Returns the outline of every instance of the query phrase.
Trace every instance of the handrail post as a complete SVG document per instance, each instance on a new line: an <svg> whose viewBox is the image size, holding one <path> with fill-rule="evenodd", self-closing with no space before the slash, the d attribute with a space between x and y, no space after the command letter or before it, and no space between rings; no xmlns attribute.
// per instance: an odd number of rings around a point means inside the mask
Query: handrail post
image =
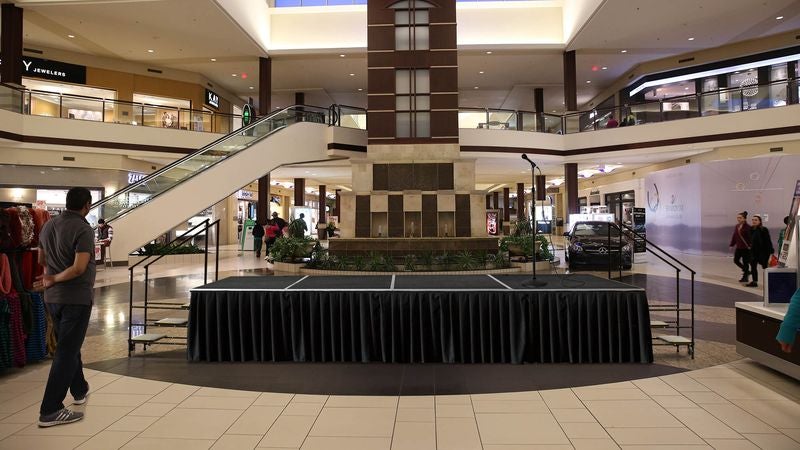
<svg viewBox="0 0 800 450"><path fill-rule="evenodd" d="M144 296L144 311L143 330L143 334L147 334L147 322L148 300L148 296L149 274L149 264L144 267L145 271L145 275L144 282L145 287ZM146 349L146 343L145 346Z"/></svg>
<svg viewBox="0 0 800 450"><path fill-rule="evenodd" d="M208 244L209 226L208 219L206 219L206 225L204 229L205 231L205 244L204 248L205 252L204 265L204 279L203 284L206 284L208 281L207 276L208 278Z"/></svg>
<svg viewBox="0 0 800 450"><path fill-rule="evenodd" d="M608 234L607 245L609 250L608 251L608 277L609 281L611 279L612 263L612 257L610 249L611 249L611 223L608 223L608 227L607 228Z"/></svg>
<svg viewBox="0 0 800 450"><path fill-rule="evenodd" d="M620 228L619 231L619 279L621 282L622 278L623 264L624 260L623 255L623 245L622 228Z"/></svg>
<svg viewBox="0 0 800 450"><path fill-rule="evenodd" d="M695 300L694 296L695 292L695 273L693 272L689 275L691 275L691 287L690 285L691 293L691 342L691 356L693 360L695 357Z"/></svg>
<svg viewBox="0 0 800 450"><path fill-rule="evenodd" d="M133 312L134 290L134 271L132 267L129 271L130 272L129 279L129 313L128 320L129 318L128 347L128 357L132 356L131 355L132 349L132 342Z"/></svg>
<svg viewBox="0 0 800 450"><path fill-rule="evenodd" d="M680 270L676 268L676 336L680 336L680 318L681 314L680 297ZM676 352L679 353L680 347L676 346Z"/></svg>
<svg viewBox="0 0 800 450"><path fill-rule="evenodd" d="M218 281L219 269L219 233L220 223L219 218L215 223L215 245L216 249L215 256L215 281Z"/></svg>

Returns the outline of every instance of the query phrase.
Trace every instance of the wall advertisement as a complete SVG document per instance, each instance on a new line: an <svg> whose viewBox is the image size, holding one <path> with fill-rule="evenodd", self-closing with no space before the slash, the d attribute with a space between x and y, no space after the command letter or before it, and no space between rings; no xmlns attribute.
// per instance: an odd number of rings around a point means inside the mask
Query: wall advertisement
<svg viewBox="0 0 800 450"><path fill-rule="evenodd" d="M779 265L785 268L792 259L790 251L792 247L792 243L795 237L797 225L797 217L800 212L800 180L797 180L795 185L794 194L791 205L789 215L789 222L786 227L784 235L784 240L782 244L782 248L778 249L778 255Z"/></svg>

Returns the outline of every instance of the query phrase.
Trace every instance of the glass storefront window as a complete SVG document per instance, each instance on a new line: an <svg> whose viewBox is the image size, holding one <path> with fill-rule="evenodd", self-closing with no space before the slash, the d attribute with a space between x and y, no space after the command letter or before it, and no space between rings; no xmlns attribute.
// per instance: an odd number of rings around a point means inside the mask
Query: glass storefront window
<svg viewBox="0 0 800 450"><path fill-rule="evenodd" d="M767 93L765 89L759 87L759 78L757 69L751 69L746 71L739 71L735 72L729 76L729 87L733 89L737 88L740 90L731 92L734 97L730 103L730 109L733 111L750 110L754 110L759 108L760 103L766 101Z"/></svg>
<svg viewBox="0 0 800 450"><path fill-rule="evenodd" d="M787 104L788 81L788 68L787 64L780 64L771 66L770 79L770 85L769 90L771 107L784 106Z"/></svg>

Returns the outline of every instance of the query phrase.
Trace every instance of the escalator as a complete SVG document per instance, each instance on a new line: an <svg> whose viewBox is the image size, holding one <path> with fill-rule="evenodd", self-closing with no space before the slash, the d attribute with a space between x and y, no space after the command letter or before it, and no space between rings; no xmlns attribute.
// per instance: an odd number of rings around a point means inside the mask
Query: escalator
<svg viewBox="0 0 800 450"><path fill-rule="evenodd" d="M113 260L127 260L127 255L158 236L183 223L190 217L229 196L243 186L284 165L329 160L328 146L333 134L330 130L337 122L334 107L328 109L310 106L293 106L273 113L250 124L161 169L92 205L92 213L97 217L103 217L114 227Z"/></svg>

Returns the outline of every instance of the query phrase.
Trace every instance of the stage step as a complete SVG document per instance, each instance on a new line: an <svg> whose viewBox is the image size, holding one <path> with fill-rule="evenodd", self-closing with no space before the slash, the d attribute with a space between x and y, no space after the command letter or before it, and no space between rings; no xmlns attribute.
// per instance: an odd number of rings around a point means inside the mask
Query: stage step
<svg viewBox="0 0 800 450"><path fill-rule="evenodd" d="M148 333L146 334L142 334L131 338L131 341L135 343L153 343L165 338L166 334Z"/></svg>
<svg viewBox="0 0 800 450"><path fill-rule="evenodd" d="M164 326L184 326L188 324L188 319L182 318L165 318L160 320L159 320L154 323L155 325Z"/></svg>
<svg viewBox="0 0 800 450"><path fill-rule="evenodd" d="M660 340L670 344L677 345L688 345L692 343L691 340L682 336L668 335L661 335L656 338Z"/></svg>
<svg viewBox="0 0 800 450"><path fill-rule="evenodd" d="M191 303L188 302L181 305L181 308L186 310L190 309L190 307Z"/></svg>
<svg viewBox="0 0 800 450"><path fill-rule="evenodd" d="M669 324L667 322L655 320L651 320L651 328L665 328L669 326Z"/></svg>

